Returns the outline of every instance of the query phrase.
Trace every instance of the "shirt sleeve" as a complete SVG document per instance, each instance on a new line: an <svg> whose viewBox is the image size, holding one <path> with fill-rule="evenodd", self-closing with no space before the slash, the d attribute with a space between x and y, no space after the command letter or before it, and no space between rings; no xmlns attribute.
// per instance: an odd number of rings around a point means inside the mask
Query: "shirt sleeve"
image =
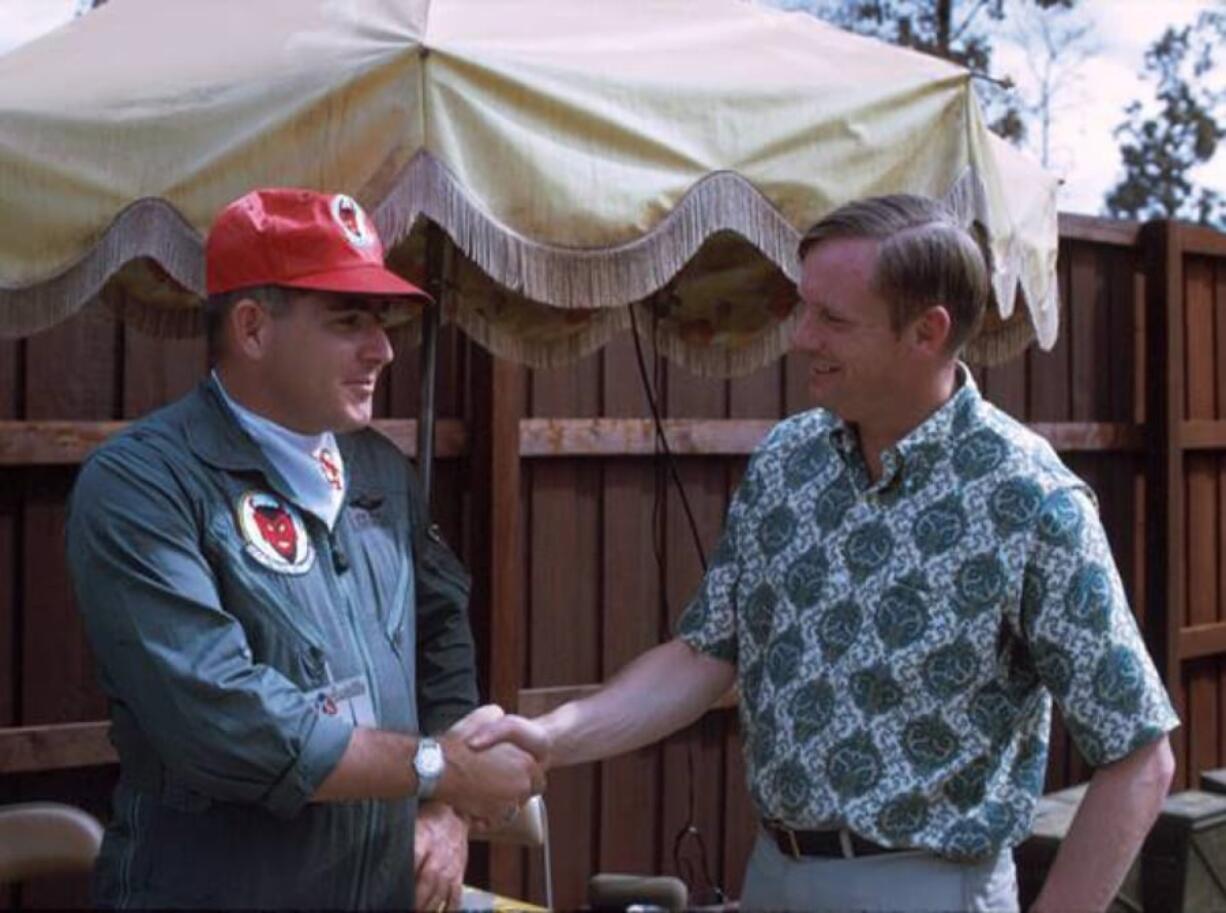
<svg viewBox="0 0 1226 913"><path fill-rule="evenodd" d="M1034 535L1023 584L1022 626L1037 672L1052 693L1063 714L1068 730L1085 759L1095 767L1110 763L1155 740L1180 724L1137 628L1092 497L1086 490L1067 488L1055 491L1045 499Z"/></svg>
<svg viewBox="0 0 1226 913"><path fill-rule="evenodd" d="M241 624L222 607L215 577L202 550L199 525L189 502L167 472L139 454L116 448L99 453L83 467L70 500L67 530L68 558L77 599L105 690L129 712L163 764L193 789L216 800L260 804L279 816L290 817L302 808L342 757L353 731L346 722L319 714L298 686L273 668L255 662Z"/></svg>
<svg viewBox="0 0 1226 913"><path fill-rule="evenodd" d="M697 592L676 623L675 635L692 647L715 658L735 664L738 658L737 623L738 609L737 605L738 585L742 574L743 566L739 537L746 508L747 494L756 483L756 462L752 461L735 493L725 521L725 525L710 564Z"/></svg>
<svg viewBox="0 0 1226 913"><path fill-rule="evenodd" d="M475 652L467 612L472 579L427 515L415 475L410 471L408 492L414 554L417 625L416 667L419 725L424 734L442 733L477 706Z"/></svg>

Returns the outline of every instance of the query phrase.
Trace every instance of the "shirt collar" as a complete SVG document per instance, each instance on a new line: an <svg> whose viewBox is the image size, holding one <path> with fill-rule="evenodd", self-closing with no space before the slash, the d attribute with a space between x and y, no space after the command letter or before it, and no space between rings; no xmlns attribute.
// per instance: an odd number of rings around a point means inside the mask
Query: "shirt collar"
<svg viewBox="0 0 1226 913"><path fill-rule="evenodd" d="M964 362L957 362L955 370L955 390L952 396L926 419L894 445L882 453L882 477L875 487L887 487L899 472L908 467L909 458L930 445L945 446L954 435L957 417L965 412L976 410L982 398L971 372ZM833 423L828 433L831 444L845 456L856 452L858 445L858 433L839 416L833 415Z"/></svg>
<svg viewBox="0 0 1226 913"><path fill-rule="evenodd" d="M195 400L195 414L186 424L186 436L189 447L200 459L216 468L231 472L251 472L263 475L268 485L286 500L294 501L292 488L270 462L256 442L244 431L211 373L197 389Z"/></svg>

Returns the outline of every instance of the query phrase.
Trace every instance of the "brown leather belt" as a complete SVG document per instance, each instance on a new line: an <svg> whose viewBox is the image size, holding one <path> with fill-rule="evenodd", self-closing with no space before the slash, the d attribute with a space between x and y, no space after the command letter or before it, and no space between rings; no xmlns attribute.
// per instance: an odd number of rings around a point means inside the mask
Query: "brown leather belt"
<svg viewBox="0 0 1226 913"><path fill-rule="evenodd" d="M885 846L863 838L846 829L812 830L793 830L777 823L764 821L763 826L783 854L796 860L806 857L827 857L848 859L897 852L902 850Z"/></svg>

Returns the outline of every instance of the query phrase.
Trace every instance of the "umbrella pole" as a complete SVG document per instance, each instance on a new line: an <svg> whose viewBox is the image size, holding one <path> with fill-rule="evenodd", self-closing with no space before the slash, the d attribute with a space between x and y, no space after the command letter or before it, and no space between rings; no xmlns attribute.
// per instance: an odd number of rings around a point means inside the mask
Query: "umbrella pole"
<svg viewBox="0 0 1226 913"><path fill-rule="evenodd" d="M445 240L442 231L434 223L427 226L426 253L427 286L435 304L424 307L422 317L422 340L420 370L420 400L417 449L419 473L427 511L429 511L432 495L437 372L437 344L444 287L443 266Z"/></svg>

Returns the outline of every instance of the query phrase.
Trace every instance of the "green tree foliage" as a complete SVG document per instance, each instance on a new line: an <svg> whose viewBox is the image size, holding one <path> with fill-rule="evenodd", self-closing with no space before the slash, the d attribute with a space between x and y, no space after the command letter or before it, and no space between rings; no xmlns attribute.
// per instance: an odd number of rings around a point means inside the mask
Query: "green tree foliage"
<svg viewBox="0 0 1226 913"><path fill-rule="evenodd" d="M777 5L795 9L804 9L849 30L876 37L957 63L982 76L990 75L992 51L991 28L1006 19L1009 4L1004 0L781 0ZM992 130L1019 143L1025 136L1025 125L1018 102L1007 86L988 79L975 81ZM1009 0L1043 9L1074 7L1079 0Z"/></svg>
<svg viewBox="0 0 1226 913"><path fill-rule="evenodd" d="M1210 79L1226 44L1226 6L1204 13L1191 25L1177 29L1169 27L1145 54L1144 75L1156 83L1156 105L1147 106L1137 99L1125 109L1126 118L1114 132L1120 140L1125 176L1106 196L1106 208L1111 215L1130 219L1173 218L1187 219L1226 229L1226 199L1221 192L1196 186L1191 170L1213 158L1226 131L1219 119L1226 104L1226 91Z"/></svg>

